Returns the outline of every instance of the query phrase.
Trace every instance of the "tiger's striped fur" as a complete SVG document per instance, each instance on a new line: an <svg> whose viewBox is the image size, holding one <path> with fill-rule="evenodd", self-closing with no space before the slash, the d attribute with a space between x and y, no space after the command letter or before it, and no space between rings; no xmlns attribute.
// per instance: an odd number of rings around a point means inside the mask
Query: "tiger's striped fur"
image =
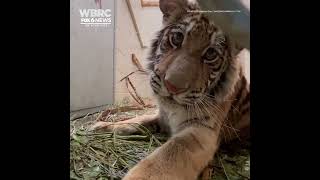
<svg viewBox="0 0 320 180"><path fill-rule="evenodd" d="M138 123L150 127L158 126L163 130L171 134L171 138L164 144L130 170L124 178L126 180L158 180L162 179L175 180L192 180L196 179L212 158L219 146L220 140L230 141L235 138L245 138L249 136L250 118L250 97L249 82L244 73L243 63L236 56L238 52L232 42L214 23L209 21L203 13L189 11L199 10L197 3L186 0L160 0L160 8L163 14L163 28L159 32L151 47L149 60L150 84L158 101L159 111L153 116L143 116L114 124L107 123L95 125L95 129L103 127L107 130L115 130L119 133L125 134L136 133L136 129L127 123Z"/></svg>

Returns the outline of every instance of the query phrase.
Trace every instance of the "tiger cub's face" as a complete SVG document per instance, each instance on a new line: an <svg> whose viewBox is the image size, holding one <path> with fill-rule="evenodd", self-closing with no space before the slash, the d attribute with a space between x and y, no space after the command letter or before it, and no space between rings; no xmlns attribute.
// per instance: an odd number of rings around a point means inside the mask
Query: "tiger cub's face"
<svg viewBox="0 0 320 180"><path fill-rule="evenodd" d="M203 98L208 97L226 96L226 92L233 80L234 72L230 45L226 36L211 22L202 14L199 11L198 5L187 0L160 0L160 8L163 14L163 28L158 34L157 38L152 44L151 53L149 59L151 62L148 69L151 70L151 86L155 94L168 99L173 100L178 103L184 105L191 105L199 101Z"/></svg>

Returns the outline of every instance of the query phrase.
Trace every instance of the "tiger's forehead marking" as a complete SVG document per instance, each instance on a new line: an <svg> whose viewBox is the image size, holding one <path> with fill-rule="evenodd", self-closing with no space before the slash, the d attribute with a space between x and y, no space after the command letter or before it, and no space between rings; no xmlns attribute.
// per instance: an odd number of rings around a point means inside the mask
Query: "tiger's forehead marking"
<svg viewBox="0 0 320 180"><path fill-rule="evenodd" d="M191 12L193 13L187 13L183 18L181 21L181 24L185 25L185 33L188 38L193 41L193 40L198 41L200 41L196 43L200 43L204 46L215 43L215 38L217 37L216 33L218 33L218 29L214 26L214 24L207 19L203 14L195 12Z"/></svg>
<svg viewBox="0 0 320 180"><path fill-rule="evenodd" d="M182 22L186 27L186 34L188 35L193 34L198 36L202 36L202 37L202 40L208 40L207 38L208 38L209 37L209 44L213 45L214 46L218 46L218 48L219 48L223 47L221 46L224 42L225 41L224 36L221 30L220 30L215 26L214 22L208 20L208 18L204 15L200 13L194 12L196 13L190 13L186 14L182 21ZM203 36L208 36L205 39Z"/></svg>

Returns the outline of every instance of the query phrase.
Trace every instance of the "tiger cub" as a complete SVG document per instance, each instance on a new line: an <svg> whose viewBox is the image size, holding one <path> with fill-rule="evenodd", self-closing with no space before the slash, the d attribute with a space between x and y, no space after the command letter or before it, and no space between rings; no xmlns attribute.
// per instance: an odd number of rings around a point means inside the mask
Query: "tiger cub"
<svg viewBox="0 0 320 180"><path fill-rule="evenodd" d="M250 120L250 95L248 78L245 76L244 65L236 56L239 52L232 41L212 22L201 12L198 3L186 0L160 0L160 9L163 14L163 25L152 45L149 58L150 84L158 103L159 109L155 115L146 115L113 124L104 122L94 125L93 129L103 128L108 131L116 130L120 134L131 134L139 131L129 123L137 123L149 127L159 127L163 132L171 133L171 138L164 144L140 162L127 173L123 180L195 180L213 157L219 146L221 140L229 141L235 138L249 138Z"/></svg>

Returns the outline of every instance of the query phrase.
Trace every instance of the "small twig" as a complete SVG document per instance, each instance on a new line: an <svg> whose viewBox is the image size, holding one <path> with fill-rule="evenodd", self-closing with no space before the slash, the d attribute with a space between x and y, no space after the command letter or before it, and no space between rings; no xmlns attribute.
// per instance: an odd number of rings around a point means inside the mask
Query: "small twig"
<svg viewBox="0 0 320 180"><path fill-rule="evenodd" d="M77 113L76 113L70 117L70 121L72 121L76 119Z"/></svg>
<svg viewBox="0 0 320 180"><path fill-rule="evenodd" d="M103 111L104 112L103 110L98 116L96 119L96 121L100 121L102 119L103 115Z"/></svg>
<svg viewBox="0 0 320 180"><path fill-rule="evenodd" d="M137 98L129 89L128 84L129 84L128 79L129 79L127 76L126 81L126 86L128 90L128 91L131 96L137 103L141 105L141 104Z"/></svg>
<svg viewBox="0 0 320 180"><path fill-rule="evenodd" d="M109 166L111 165L102 160L90 154L89 154L85 156L91 157L90 158L95 160L95 162L99 164L101 168L102 167L107 173L108 171L108 169L104 168L106 167L99 162L101 162L108 166Z"/></svg>
<svg viewBox="0 0 320 180"><path fill-rule="evenodd" d="M153 138L154 141L160 146L163 144L148 130L150 129L148 129L142 125L137 123L133 123L128 125L131 125L137 129L141 132L147 135L148 137Z"/></svg>
<svg viewBox="0 0 320 180"><path fill-rule="evenodd" d="M130 93L133 98L137 101L137 103L143 106L145 106L145 104L141 97L139 96L136 89L130 80L129 77L126 79L126 83L129 83L135 94L135 96L131 93ZM130 92L128 86L127 84L128 91Z"/></svg>
<svg viewBox="0 0 320 180"><path fill-rule="evenodd" d="M219 155L219 160L222 166L224 172L228 180L230 180L227 174L221 159Z"/></svg>
<svg viewBox="0 0 320 180"><path fill-rule="evenodd" d="M245 175L243 175L243 174L236 171L235 171L237 174L247 179L251 179Z"/></svg>
<svg viewBox="0 0 320 180"><path fill-rule="evenodd" d="M138 69L139 70L142 72L147 73L143 68L137 57L136 58L135 54L132 54L132 61L135 66L136 64L136 66Z"/></svg>
<svg viewBox="0 0 320 180"><path fill-rule="evenodd" d="M118 154L117 156L117 153L112 150L112 149L107 146L104 146L118 159L119 159L120 162L127 167L129 167L129 166L126 162L126 161L122 159Z"/></svg>
<svg viewBox="0 0 320 180"><path fill-rule="evenodd" d="M92 148L94 147L89 146L89 149L93 151L96 155L98 158L95 159L97 159L105 164L109 166L112 166L110 164L105 161L104 162L104 157L101 157L99 153Z"/></svg>
<svg viewBox="0 0 320 180"><path fill-rule="evenodd" d="M131 75L137 72L143 72L144 74L144 71L139 70L135 70L137 71L134 71L123 77L120 81L121 82L122 81Z"/></svg>
<svg viewBox="0 0 320 180"><path fill-rule="evenodd" d="M73 118L72 120L70 117L70 121L76 121L81 119L82 120L84 118L88 117L89 115L93 115L97 113L95 112L91 113L89 113L77 116L75 116L76 114L72 116Z"/></svg>
<svg viewBox="0 0 320 180"><path fill-rule="evenodd" d="M149 152L151 147L153 143L153 138L150 138L150 142L148 147L147 152Z"/></svg>
<svg viewBox="0 0 320 180"><path fill-rule="evenodd" d="M76 163L74 159L73 162L73 167L75 175L79 177L79 178L83 178L82 174L81 176L77 169L76 167Z"/></svg>
<svg viewBox="0 0 320 180"><path fill-rule="evenodd" d="M120 80L120 82L124 80L126 80L126 86L131 96L138 104L143 106L144 108L146 105L142 99L138 94L136 89L132 82L130 81L129 76L137 72L142 72L144 74L148 74L143 68L137 57L136 58L135 54L132 54L132 61L134 65L139 69L137 70L132 72L127 75ZM130 85L134 92L134 95L130 90L128 86Z"/></svg>
<svg viewBox="0 0 320 180"><path fill-rule="evenodd" d="M133 106L121 106L123 107L119 107L111 109L107 109L101 113L99 115L96 119L96 121L99 121L103 119L107 116L114 114L118 112L125 112L135 110L143 110L143 107ZM146 106L149 107L153 107L150 105Z"/></svg>

